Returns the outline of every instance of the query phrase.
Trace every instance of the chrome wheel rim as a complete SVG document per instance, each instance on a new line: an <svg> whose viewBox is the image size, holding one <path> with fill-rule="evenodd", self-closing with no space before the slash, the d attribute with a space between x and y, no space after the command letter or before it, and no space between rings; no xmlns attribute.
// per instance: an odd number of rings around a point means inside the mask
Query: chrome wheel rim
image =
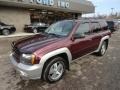
<svg viewBox="0 0 120 90"><path fill-rule="evenodd" d="M106 51L106 45L105 42L102 46L101 50L101 54L104 55Z"/></svg>
<svg viewBox="0 0 120 90"><path fill-rule="evenodd" d="M9 31L7 30L3 30L3 34L5 35L9 35Z"/></svg>
<svg viewBox="0 0 120 90"><path fill-rule="evenodd" d="M53 80L57 80L62 76L64 69L63 64L61 62L57 62L55 63L51 66L51 67L49 71L49 78Z"/></svg>

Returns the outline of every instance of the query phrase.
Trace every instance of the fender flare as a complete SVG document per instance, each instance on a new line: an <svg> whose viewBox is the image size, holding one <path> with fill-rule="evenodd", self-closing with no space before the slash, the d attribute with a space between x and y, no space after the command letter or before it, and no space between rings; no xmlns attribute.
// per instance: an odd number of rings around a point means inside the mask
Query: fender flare
<svg viewBox="0 0 120 90"><path fill-rule="evenodd" d="M51 58L55 56L63 53L67 54L68 58L69 65L72 61L72 56L70 50L66 47L62 48L61 48L48 53L41 57L40 63L39 63L41 66L43 72L43 68L46 62Z"/></svg>
<svg viewBox="0 0 120 90"><path fill-rule="evenodd" d="M94 52L99 52L100 49L102 45L103 41L107 40L108 39L109 41L110 36L108 35L106 36L104 36L101 40L99 45L96 51Z"/></svg>
<svg viewBox="0 0 120 90"><path fill-rule="evenodd" d="M64 47L65 48L61 48L53 51L46 54L41 58L40 63L44 64L47 60L55 56L60 54L65 53L67 54L69 63L72 61L72 56L70 50L68 48Z"/></svg>

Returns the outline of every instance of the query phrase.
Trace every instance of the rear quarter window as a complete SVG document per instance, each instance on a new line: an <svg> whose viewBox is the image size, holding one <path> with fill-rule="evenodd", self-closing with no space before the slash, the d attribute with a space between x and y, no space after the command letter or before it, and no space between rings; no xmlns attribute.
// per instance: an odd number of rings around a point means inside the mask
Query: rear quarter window
<svg viewBox="0 0 120 90"><path fill-rule="evenodd" d="M108 30L108 25L106 21L101 21L99 22L102 30Z"/></svg>
<svg viewBox="0 0 120 90"><path fill-rule="evenodd" d="M97 22L91 22L91 28L93 33L97 33L97 32L101 31L101 28L99 23Z"/></svg>

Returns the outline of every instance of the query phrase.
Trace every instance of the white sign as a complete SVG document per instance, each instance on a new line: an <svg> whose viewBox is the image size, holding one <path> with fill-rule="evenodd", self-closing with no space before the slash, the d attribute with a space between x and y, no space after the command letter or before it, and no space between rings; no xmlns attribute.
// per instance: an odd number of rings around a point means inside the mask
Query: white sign
<svg viewBox="0 0 120 90"><path fill-rule="evenodd" d="M36 2L37 4L48 5L53 6L55 4L54 0L30 0L31 4L32 3ZM65 8L69 8L70 6L69 2L61 0L60 0L57 2L57 6L60 7Z"/></svg>
<svg viewBox="0 0 120 90"><path fill-rule="evenodd" d="M54 5L54 0L37 0L35 1L39 4L48 5L52 5L50 6Z"/></svg>
<svg viewBox="0 0 120 90"><path fill-rule="evenodd" d="M62 1L58 1L58 6L64 8L69 8L70 4L69 6L69 2Z"/></svg>

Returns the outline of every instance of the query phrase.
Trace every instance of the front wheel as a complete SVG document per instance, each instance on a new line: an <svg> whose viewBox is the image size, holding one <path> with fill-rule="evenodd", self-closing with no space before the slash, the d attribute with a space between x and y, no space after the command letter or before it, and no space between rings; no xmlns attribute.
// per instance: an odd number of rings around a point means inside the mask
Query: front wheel
<svg viewBox="0 0 120 90"><path fill-rule="evenodd" d="M43 79L50 83L53 83L60 80L63 76L65 72L65 63L63 58L59 57L55 58L48 63L45 68L43 75Z"/></svg>

